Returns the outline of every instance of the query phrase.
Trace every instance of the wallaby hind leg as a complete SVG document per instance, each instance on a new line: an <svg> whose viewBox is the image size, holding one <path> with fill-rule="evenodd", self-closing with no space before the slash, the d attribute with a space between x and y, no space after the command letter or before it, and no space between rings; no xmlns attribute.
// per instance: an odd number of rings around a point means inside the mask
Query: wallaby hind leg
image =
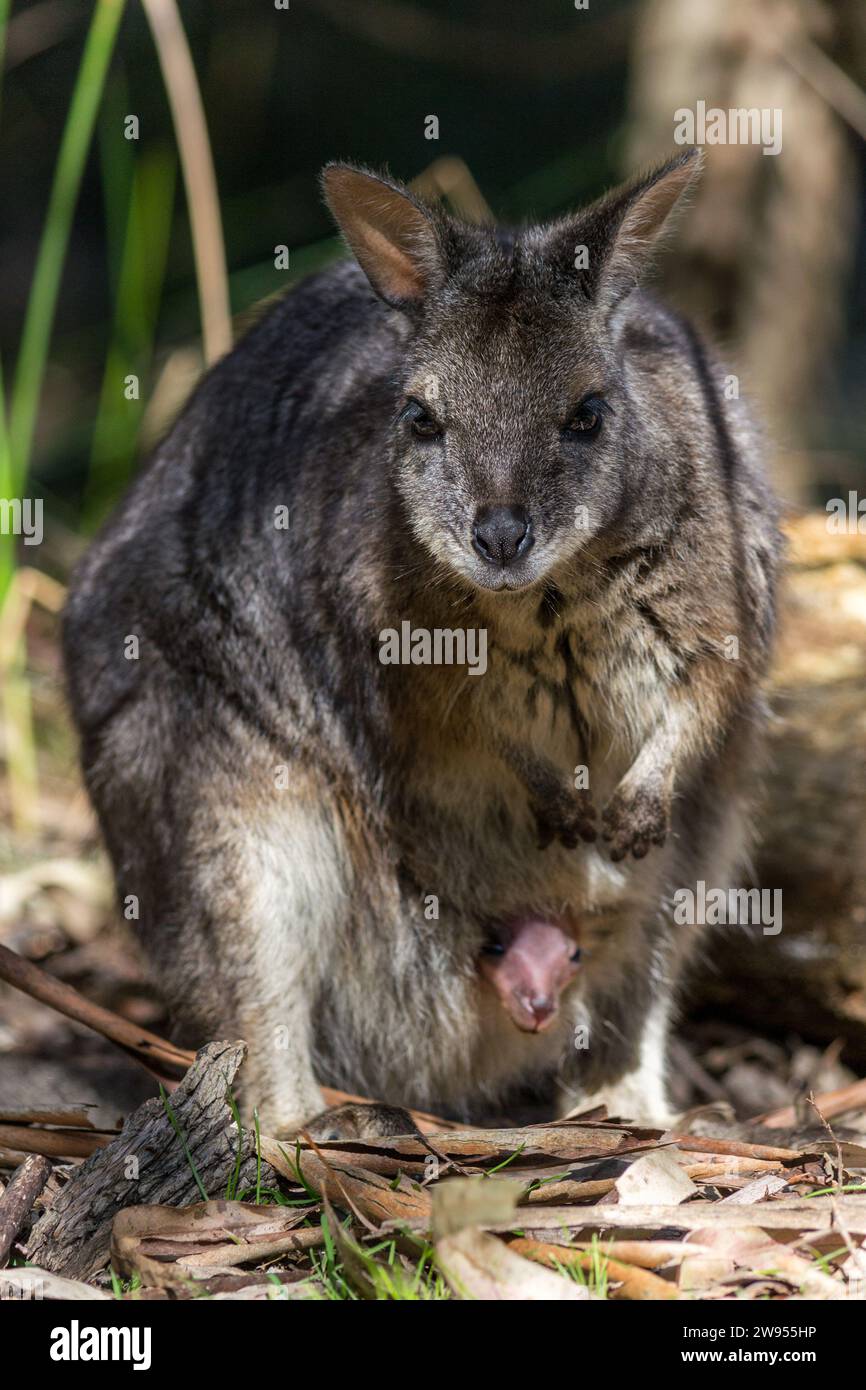
<svg viewBox="0 0 866 1390"><path fill-rule="evenodd" d="M667 1041L673 1003L669 981L677 942L671 939L669 923L638 900L587 918L583 925L588 964L571 1003L573 1030L571 1045L558 1070L556 1112L567 1119L604 1105L609 1115L644 1123L667 1125L673 1116L666 1092Z"/></svg>
<svg viewBox="0 0 866 1390"><path fill-rule="evenodd" d="M312 1067L312 1018L325 968L333 965L332 943L345 909L337 830L326 801L302 802L287 791L265 806L233 808L208 795L173 855L142 919L142 939L153 965L156 981L175 1019L198 1044L214 1037L242 1038L249 1051L241 1075L241 1107L247 1121L256 1107L263 1130L278 1134L293 1134L304 1121L322 1112L323 1100Z"/></svg>

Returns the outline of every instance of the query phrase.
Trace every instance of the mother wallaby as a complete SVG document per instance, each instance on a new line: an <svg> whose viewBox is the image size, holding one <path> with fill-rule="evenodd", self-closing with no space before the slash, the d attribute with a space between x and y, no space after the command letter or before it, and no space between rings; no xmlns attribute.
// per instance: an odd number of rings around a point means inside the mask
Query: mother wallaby
<svg viewBox="0 0 866 1390"><path fill-rule="evenodd" d="M291 1132L321 1109L320 1082L405 1105L442 1106L469 1118L519 1085L559 1088L559 1109L605 1100L620 1115L665 1118L664 1046L677 978L697 932L671 920L676 888L736 881L761 716L759 684L771 647L777 516L748 417L690 327L637 289L652 244L699 164L691 151L573 216L520 230L464 225L385 177L337 163L324 169L324 195L355 258L313 276L283 297L207 376L79 569L65 620L66 664L87 782L111 856L126 916L136 918L162 993L189 1036L247 1039L246 1095L271 1131ZM551 921L583 949L552 1022L518 1027L478 963L491 926Z"/></svg>

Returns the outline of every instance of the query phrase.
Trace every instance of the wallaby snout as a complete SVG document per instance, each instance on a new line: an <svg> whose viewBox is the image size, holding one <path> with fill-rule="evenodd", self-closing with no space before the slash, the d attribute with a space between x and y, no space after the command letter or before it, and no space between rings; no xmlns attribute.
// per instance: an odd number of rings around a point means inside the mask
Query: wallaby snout
<svg viewBox="0 0 866 1390"><path fill-rule="evenodd" d="M473 548L480 557L489 563L503 568L511 564L530 549L534 540L530 518L525 509L518 505L495 505L480 508L476 514L473 526Z"/></svg>

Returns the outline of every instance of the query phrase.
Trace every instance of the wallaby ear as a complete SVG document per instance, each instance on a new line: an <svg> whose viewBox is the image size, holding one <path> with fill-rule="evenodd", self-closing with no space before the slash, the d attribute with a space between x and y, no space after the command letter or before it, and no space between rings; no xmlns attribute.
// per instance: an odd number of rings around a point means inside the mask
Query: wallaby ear
<svg viewBox="0 0 866 1390"><path fill-rule="evenodd" d="M675 206L697 175L702 163L702 152L694 147L689 149L643 177L607 195L565 223L557 223L550 233L562 252L568 255L568 267L585 271L574 279L589 297L606 309L610 309L637 284L651 257L653 247ZM587 263L583 267L575 253L578 245L586 247ZM550 248L562 265L564 255L556 256L556 245Z"/></svg>
<svg viewBox="0 0 866 1390"><path fill-rule="evenodd" d="M326 201L348 245L376 291L386 302L398 307L420 303L432 286L441 280L443 259L436 228L430 213L405 190L380 177L344 164L329 164L323 171L322 179Z"/></svg>

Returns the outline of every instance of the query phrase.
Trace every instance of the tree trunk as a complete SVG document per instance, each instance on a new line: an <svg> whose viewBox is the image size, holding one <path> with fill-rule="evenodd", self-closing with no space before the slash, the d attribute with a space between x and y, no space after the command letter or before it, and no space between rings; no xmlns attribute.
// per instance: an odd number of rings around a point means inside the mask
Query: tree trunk
<svg viewBox="0 0 866 1390"><path fill-rule="evenodd" d="M33 1229L28 1246L28 1261L46 1270L72 1278L90 1279L108 1260L113 1217L123 1208L143 1204L188 1205L210 1195L223 1196L237 1163L238 1134L228 1102L229 1091L245 1054L243 1043L214 1042L201 1049L192 1067L167 1102L157 1098L146 1101L126 1120L120 1137L85 1161ZM257 1163L254 1134L244 1130L237 1189L255 1186ZM272 1184L276 1177L269 1165L263 1164L262 1185Z"/></svg>

